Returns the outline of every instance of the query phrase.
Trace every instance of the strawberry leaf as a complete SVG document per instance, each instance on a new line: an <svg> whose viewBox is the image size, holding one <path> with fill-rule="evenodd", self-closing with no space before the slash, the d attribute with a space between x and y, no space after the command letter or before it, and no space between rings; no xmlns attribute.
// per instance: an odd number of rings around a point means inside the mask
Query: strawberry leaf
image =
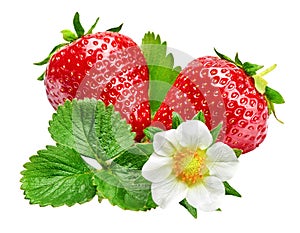
<svg viewBox="0 0 300 233"><path fill-rule="evenodd" d="M106 160L114 158L130 147L134 144L134 140L135 134L131 132L131 126L126 123L125 119L122 119L119 113L114 111L114 106L110 105L106 107L102 101L98 101L97 103L95 117L95 131L101 146L105 152L100 158Z"/></svg>
<svg viewBox="0 0 300 233"><path fill-rule="evenodd" d="M150 81L149 92L150 105L151 111L151 115L154 116L164 99L168 91L171 87L181 70L181 66L174 67L174 58L172 54L167 52L167 42L162 42L160 36L150 32L148 32L143 36L141 48L143 53L146 59L149 70Z"/></svg>
<svg viewBox="0 0 300 233"><path fill-rule="evenodd" d="M140 144L137 146L130 149L111 163L109 169L96 172L94 179L94 183L97 187L97 193L100 197L100 199L107 198L112 205L116 205L123 209L132 210L141 210L143 211L148 210L157 206L152 200L151 191L151 183L144 178L141 173L141 169L143 165L149 158L153 151L151 143L150 146L146 145Z"/></svg>
<svg viewBox="0 0 300 233"><path fill-rule="evenodd" d="M21 172L23 176L21 180L21 189L24 190L25 197L30 200L30 204L38 204L41 206L45 206L50 205L55 207L63 205L71 206L77 203L83 203L92 199L96 193L96 188L93 184L92 180L93 176L93 172L82 159L79 153L74 150L60 145L55 146L47 146L45 150L38 151L37 155L30 157L30 161L24 165L25 170Z"/></svg>
<svg viewBox="0 0 300 233"><path fill-rule="evenodd" d="M60 106L50 122L49 132L55 141L65 146L72 148L84 156L96 159L102 167L107 167L106 160L114 158L131 146L134 142L134 133L131 132L131 127L121 118L119 113L114 111L113 107L111 106L106 107L102 101L98 101L94 99L86 99L80 100L66 101L64 105Z"/></svg>
<svg viewBox="0 0 300 233"><path fill-rule="evenodd" d="M77 35L77 38L79 38L83 36L85 31L82 25L81 25L79 13L77 12L76 12L73 19L73 25Z"/></svg>
<svg viewBox="0 0 300 233"><path fill-rule="evenodd" d="M74 149L82 155L88 157L96 159L97 156L104 153L96 134L95 123L95 116L97 101L93 99L85 99L84 101L80 100L79 101L75 100L71 101L67 100L63 106L59 106L56 113L54 113L52 119L49 123L49 131L52 137L56 142L60 144Z"/></svg>
<svg viewBox="0 0 300 233"><path fill-rule="evenodd" d="M136 143L135 145L131 147L127 150L120 156L114 159L114 163L124 167L141 170L143 166L148 160L151 154L154 152L152 143Z"/></svg>
<svg viewBox="0 0 300 233"><path fill-rule="evenodd" d="M64 105L60 106L50 122L49 132L58 146L47 146L45 150L41 150L36 155L31 157L29 162L24 165L25 170L21 172L23 176L21 180L25 196L33 204L58 206L65 205L71 206L77 203L89 202L97 193L99 202L106 198L113 204L125 209L136 210L147 210L156 207L151 195L151 183L142 177L141 170L143 166L153 152L153 144L134 144L134 134L130 132L130 127L111 106L107 106L101 101L91 99L77 100L66 101ZM101 167L99 171L86 163L81 156L87 156L97 160Z"/></svg>

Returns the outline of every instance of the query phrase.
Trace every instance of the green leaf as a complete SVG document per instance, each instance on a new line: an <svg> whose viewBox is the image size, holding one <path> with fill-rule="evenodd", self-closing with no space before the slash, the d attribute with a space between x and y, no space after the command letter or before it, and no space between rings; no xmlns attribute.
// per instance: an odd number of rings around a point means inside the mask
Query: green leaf
<svg viewBox="0 0 300 233"><path fill-rule="evenodd" d="M257 71L264 67L265 66L254 64L249 62L245 62L242 67L246 73L247 75L251 76L255 75Z"/></svg>
<svg viewBox="0 0 300 233"><path fill-rule="evenodd" d="M67 42L71 42L75 41L78 37L71 31L67 29L66 30L62 30L61 32L63 35L63 39L67 41Z"/></svg>
<svg viewBox="0 0 300 233"><path fill-rule="evenodd" d="M98 23L100 18L98 17L95 22L91 27L86 34L92 34L94 29Z"/></svg>
<svg viewBox="0 0 300 233"><path fill-rule="evenodd" d="M239 158L242 154L243 151L241 149L233 148L233 150L237 158Z"/></svg>
<svg viewBox="0 0 300 233"><path fill-rule="evenodd" d="M96 159L98 155L104 153L100 143L96 134L95 125L95 117L97 102L95 99L85 99L83 100L73 100L71 103L68 99L64 105L58 107L57 112L53 114L52 120L49 123L50 126L49 129L51 136L56 142L65 146L72 148L84 156L94 158Z"/></svg>
<svg viewBox="0 0 300 233"><path fill-rule="evenodd" d="M123 154L115 159L114 158L114 163L124 167L136 169L141 170L143 166L148 160L151 155L154 151L152 143L137 143L124 152Z"/></svg>
<svg viewBox="0 0 300 233"><path fill-rule="evenodd" d="M105 153L99 158L102 160L106 160L111 159L117 156L128 148L132 146L134 142L135 133L131 133L131 126L126 123L125 119L122 119L119 113L114 111L114 106L110 105L106 107L102 101L98 101L97 103L95 121L95 126L96 134L99 139L100 144Z"/></svg>
<svg viewBox="0 0 300 233"><path fill-rule="evenodd" d="M175 112L172 112L172 129L177 129L178 126L182 123L183 123L183 120L179 114Z"/></svg>
<svg viewBox="0 0 300 233"><path fill-rule="evenodd" d="M106 166L105 160L115 157L134 143L134 133L130 132L131 127L123 120L121 118L119 113L114 111L112 106L105 107L104 102L91 99L78 100L74 99L72 102L66 101L64 105L58 107L57 113L54 114L50 123L49 131L52 137L56 142L74 149L84 156L96 159L102 166Z"/></svg>
<svg viewBox="0 0 300 233"><path fill-rule="evenodd" d="M47 57L43 60L39 62L34 63L34 65L38 65L39 66L47 64L55 52L61 48L62 47L63 47L69 43L62 43L60 44L55 46L51 51Z"/></svg>
<svg viewBox="0 0 300 233"><path fill-rule="evenodd" d="M73 19L73 25L77 35L77 38L79 38L83 36L85 31L84 30L83 26L81 25L79 13L77 12L76 12Z"/></svg>
<svg viewBox="0 0 300 233"><path fill-rule="evenodd" d="M47 64L50 60L54 53L62 47L68 44L69 43L62 43L58 45L53 48L47 57L43 60L39 62L33 63L35 65L41 66ZM37 80L42 81L44 80L45 74L46 72L44 71L37 79Z"/></svg>
<svg viewBox="0 0 300 233"><path fill-rule="evenodd" d="M45 76L45 72L46 74L45 70L37 79L39 81L43 81Z"/></svg>
<svg viewBox="0 0 300 233"><path fill-rule="evenodd" d="M285 101L281 94L277 91L267 86L265 90L265 94L269 101L270 101L275 104L281 104L285 103Z"/></svg>
<svg viewBox="0 0 300 233"><path fill-rule="evenodd" d="M32 63L35 65L41 66L47 64L48 63L50 59L52 54L49 54L45 59L39 62Z"/></svg>
<svg viewBox="0 0 300 233"><path fill-rule="evenodd" d="M70 43L62 43L57 45L51 50L50 55L53 55L56 51L65 46L69 44Z"/></svg>
<svg viewBox="0 0 300 233"><path fill-rule="evenodd" d="M179 203L179 204L183 206L185 208L186 208L189 213L196 219L197 219L197 209L192 206L188 203L186 199L185 199L183 200Z"/></svg>
<svg viewBox="0 0 300 233"><path fill-rule="evenodd" d="M268 106L269 114L270 114L272 113L277 121L282 124L284 124L284 122L279 119L276 114L275 109L274 103L268 100L270 99L266 98Z"/></svg>
<svg viewBox="0 0 300 233"><path fill-rule="evenodd" d="M97 194L102 198L108 199L112 205L116 205L123 209L130 210L141 210L143 211L148 210L157 206L152 200L151 191L151 183L142 177L141 170L143 165L148 159L152 150L150 145L148 146L140 145L130 149L112 162L109 170L101 170L97 172L94 178L94 183L97 187Z"/></svg>
<svg viewBox="0 0 300 233"><path fill-rule="evenodd" d="M83 203L92 199L96 193L96 188L93 184L92 177L93 179L93 173L82 159L79 153L78 153L72 149L60 145L55 146L47 146L47 149L38 151L38 155L30 157L30 161L24 165L25 170L20 173L24 176L20 179L22 183L21 188L24 192L26 199L30 199L30 204L38 204L41 206L45 206L50 205L55 207L63 205L71 206L77 203Z"/></svg>
<svg viewBox="0 0 300 233"><path fill-rule="evenodd" d="M91 199L97 193L99 202L106 198L114 205L119 205L121 208L135 210L145 210L156 207L151 196L151 183L144 179L141 174L141 170L144 164L153 152L153 148L152 144L134 144L134 133L130 132L131 127L121 118L119 113L114 111L113 106L107 106L101 101L90 99L78 100L74 99L73 101L66 101L64 105L60 106L50 122L49 131L54 140L58 143L56 147L48 146L47 150L39 151L37 156L31 157L30 162L23 165L27 170L22 172L22 188L25 192L26 198L30 199L31 203L36 203L42 206L48 205L57 206L66 204L70 206L76 203L82 203ZM82 155L96 159L103 168L100 170L96 170L84 162Z"/></svg>
<svg viewBox="0 0 300 233"><path fill-rule="evenodd" d="M230 195L238 197L241 197L241 194L232 187L231 187L227 181L226 181L224 182L223 182L225 189L225 195Z"/></svg>
<svg viewBox="0 0 300 233"><path fill-rule="evenodd" d="M199 111L193 118L193 120L198 120L204 123L206 123L206 121L203 111Z"/></svg>
<svg viewBox="0 0 300 233"><path fill-rule="evenodd" d="M151 111L151 115L154 116L164 99L168 91L171 87L181 70L181 66L174 67L174 58L172 54L167 52L167 43L161 41L160 36L150 32L149 32L144 35L142 42L141 48L146 59L149 70L150 81L149 92L150 105Z"/></svg>
<svg viewBox="0 0 300 233"><path fill-rule="evenodd" d="M235 60L233 60L227 56L218 52L215 48L214 50L218 56L222 59L226 60L233 63L234 64L238 67L243 69L246 73L247 75L251 76L255 75L258 70L262 68L263 68L263 66L255 64L248 62L242 63L238 56L238 53L236 53Z"/></svg>
<svg viewBox="0 0 300 233"><path fill-rule="evenodd" d="M243 67L243 63L241 61L238 56L238 52L237 54L236 52L235 61L234 63L239 67L242 68Z"/></svg>
<svg viewBox="0 0 300 233"><path fill-rule="evenodd" d="M148 128L144 129L144 131L143 131L145 135L149 140L153 142L154 135L159 132L162 132L163 130L159 128L155 127L146 127Z"/></svg>
<svg viewBox="0 0 300 233"><path fill-rule="evenodd" d="M235 64L235 60L234 62L232 59L225 55L221 53L220 53L214 48L215 53L217 54L219 58L226 60Z"/></svg>
<svg viewBox="0 0 300 233"><path fill-rule="evenodd" d="M215 143L218 137L223 125L223 124L222 122L218 124L215 128L210 131L211 134L213 139L213 143Z"/></svg>
<svg viewBox="0 0 300 233"><path fill-rule="evenodd" d="M122 28L123 24L124 23L121 24L117 27L111 28L105 31L117 32L120 32Z"/></svg>

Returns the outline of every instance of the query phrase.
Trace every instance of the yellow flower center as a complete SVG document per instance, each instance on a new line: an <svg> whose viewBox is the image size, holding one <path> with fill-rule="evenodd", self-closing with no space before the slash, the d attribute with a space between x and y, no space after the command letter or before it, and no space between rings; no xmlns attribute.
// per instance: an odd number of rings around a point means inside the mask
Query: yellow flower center
<svg viewBox="0 0 300 233"><path fill-rule="evenodd" d="M205 163L206 158L206 154L204 150L196 149L198 150L194 151L185 148L182 150L177 152L174 156L173 171L178 180L185 182L188 186L192 186L202 181L205 175L207 175L209 171L208 170Z"/></svg>

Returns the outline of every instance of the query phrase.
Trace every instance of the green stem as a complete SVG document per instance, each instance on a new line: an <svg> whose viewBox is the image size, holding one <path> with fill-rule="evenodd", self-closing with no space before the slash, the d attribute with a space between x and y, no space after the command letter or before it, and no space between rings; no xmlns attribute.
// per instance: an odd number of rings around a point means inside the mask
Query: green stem
<svg viewBox="0 0 300 233"><path fill-rule="evenodd" d="M273 71L277 66L277 64L273 64L272 66L259 73L260 74L253 75L253 79L254 78L257 76L263 77L264 76Z"/></svg>
<svg viewBox="0 0 300 233"><path fill-rule="evenodd" d="M96 156L96 161L99 163L102 168L102 169L107 170L109 166L106 161L103 161L103 160L98 157L100 156Z"/></svg>
<svg viewBox="0 0 300 233"><path fill-rule="evenodd" d="M275 69L278 66L275 64L270 67L266 69L258 74L253 75L252 78L254 79L255 85L256 88L259 93L264 94L265 94L265 91L268 83L267 82L267 81L262 77L266 75Z"/></svg>

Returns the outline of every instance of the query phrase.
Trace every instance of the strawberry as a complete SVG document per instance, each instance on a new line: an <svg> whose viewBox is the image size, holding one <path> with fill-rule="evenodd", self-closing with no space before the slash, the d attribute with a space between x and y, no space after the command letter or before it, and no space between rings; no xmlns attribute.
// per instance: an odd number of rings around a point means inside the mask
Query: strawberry
<svg viewBox="0 0 300 233"><path fill-rule="evenodd" d="M104 32L92 33L92 31L98 22L98 18L86 35L80 23L78 13L76 13L73 22L76 34L68 30L62 30L64 39L68 42L59 45L54 48L46 59L41 62L34 64L41 65L48 63L45 73L38 79L44 79L48 100L55 109L60 105L64 103L67 99L71 100L75 98L81 99L86 98L95 98L103 101L106 105L113 104L116 110L132 125L132 129L136 134L136 140L140 140L143 136L143 129L150 124L150 109L148 99L148 85L149 79L148 70L145 59L140 49L132 39L119 33L122 25Z"/></svg>
<svg viewBox="0 0 300 233"><path fill-rule="evenodd" d="M219 57L208 56L199 58L194 60L187 65L178 76L155 115L152 124L161 127L168 129L172 129L172 113L176 112L185 120L192 119L201 110L205 117L207 126L211 129L215 127L221 122L223 123L221 132L218 139L233 148L241 149L244 154L254 149L265 139L267 132L267 120L271 111L276 117L273 103L283 103L284 101L282 97L278 92L267 86L265 81L262 76L274 69L275 65L258 75L255 72L263 67L248 62L242 63L237 55L234 61L216 51Z"/></svg>

